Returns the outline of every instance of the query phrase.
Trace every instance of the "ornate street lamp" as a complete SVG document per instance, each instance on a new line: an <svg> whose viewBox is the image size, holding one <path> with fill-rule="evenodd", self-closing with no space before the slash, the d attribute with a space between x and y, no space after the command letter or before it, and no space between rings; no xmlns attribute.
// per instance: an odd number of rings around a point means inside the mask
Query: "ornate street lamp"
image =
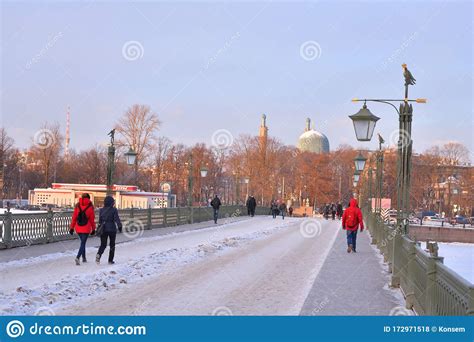
<svg viewBox="0 0 474 342"><path fill-rule="evenodd" d="M202 184L201 186L201 197L199 205L200 207L202 202L206 202L207 200L207 190L205 191L203 192L203 189ZM200 172L201 178L203 178L207 177L208 171L207 167L203 166L205 167L201 167ZM205 195L206 198L204 198ZM203 193L204 193L204 197L203 194ZM205 188L207 189L207 187Z"/></svg>
<svg viewBox="0 0 474 342"><path fill-rule="evenodd" d="M357 170L354 172L354 181L357 182L359 181L361 172Z"/></svg>
<svg viewBox="0 0 474 342"><path fill-rule="evenodd" d="M127 164L130 165L134 165L136 161L137 153L130 147L128 151L124 154L126 159Z"/></svg>
<svg viewBox="0 0 474 342"><path fill-rule="evenodd" d="M361 153L359 152L358 156L355 158L354 159L355 166L355 170L360 172L364 169L367 158L363 157Z"/></svg>
<svg viewBox="0 0 474 342"><path fill-rule="evenodd" d="M415 84L416 80L408 69L406 64L402 64L403 74L405 81L404 99L353 99L352 102L364 102L363 108L356 114L349 116L353 122L357 140L362 141L370 141L372 136L375 125L379 118L374 115L367 109L366 102L369 101L387 104L393 107L397 112L399 119L399 134L398 147L397 170L397 225L403 233L408 234L409 196L411 176L411 166L412 144L411 134L413 111L412 103L427 103L426 99L421 98L415 99L409 99L408 94L409 86ZM394 274L399 270L393 269ZM399 108L394 104L395 103L399 104Z"/></svg>
<svg viewBox="0 0 474 342"><path fill-rule="evenodd" d="M246 199L248 199L249 193L249 183L250 179L247 177L246 177L243 179L245 184L246 184Z"/></svg>
<svg viewBox="0 0 474 342"><path fill-rule="evenodd" d="M107 195L112 195L113 179L114 172L115 166L115 129L112 129L108 134L110 137L110 143L108 147L108 155L107 168L106 183ZM125 153L126 161L128 165L134 165L136 161L137 153L130 147L129 151ZM136 177L136 170L135 172L135 179Z"/></svg>
<svg viewBox="0 0 474 342"><path fill-rule="evenodd" d="M201 177L204 178L206 177L208 173L208 169L206 167L202 167L200 170Z"/></svg>
<svg viewBox="0 0 474 342"><path fill-rule="evenodd" d="M363 107L356 114L349 116L352 119L357 140L360 141L370 141L372 137L376 123L380 118L371 113L367 107L365 101Z"/></svg>

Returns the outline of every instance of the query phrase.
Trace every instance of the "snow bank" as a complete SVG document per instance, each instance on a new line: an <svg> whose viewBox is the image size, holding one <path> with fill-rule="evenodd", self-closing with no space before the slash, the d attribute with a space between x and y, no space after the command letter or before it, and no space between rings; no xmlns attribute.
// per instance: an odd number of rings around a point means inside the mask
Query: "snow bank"
<svg viewBox="0 0 474 342"><path fill-rule="evenodd" d="M464 243L442 243L438 242L439 249L438 254L439 256L444 257L444 264L453 270L461 276L472 283L474 283L474 244Z"/></svg>
<svg viewBox="0 0 474 342"><path fill-rule="evenodd" d="M4 263L0 269L14 268L26 264L37 264L38 280L36 287L19 286L13 291L7 292L0 292L0 315L31 315L54 311L64 305L77 303L84 297L97 296L105 292L120 288L130 283L145 281L151 277L167 272L176 271L180 266L196 262L210 254L223 253L227 250L257 239L262 239L276 231L290 226L293 220L289 219L271 226L264 226L260 230L248 232L227 232L226 238L221 232L230 226L241 222L231 222L222 226L202 229L198 230L140 239L122 244L120 246L128 245L127 251L132 255L125 263L111 266L107 265L88 265L79 270L86 272L73 275L66 274L57 281L48 280L48 274L42 271L42 265L47 271L47 262L65 256L74 255L73 251L62 253L55 253L43 256ZM137 258L133 258L133 249L138 249L142 243L166 239L170 239L170 235L178 235L210 233L210 237L203 243L179 246L167 249L163 251L149 253ZM262 222L255 222L254 227L262 226ZM105 253L103 259L107 259Z"/></svg>

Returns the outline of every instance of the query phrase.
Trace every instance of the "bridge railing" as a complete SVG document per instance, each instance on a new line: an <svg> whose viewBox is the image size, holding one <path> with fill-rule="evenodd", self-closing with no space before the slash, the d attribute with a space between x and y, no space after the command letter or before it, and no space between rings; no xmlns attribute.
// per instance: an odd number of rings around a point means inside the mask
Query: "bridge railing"
<svg viewBox="0 0 474 342"><path fill-rule="evenodd" d="M414 309L419 315L474 315L474 285L443 264L443 258L431 255L422 248L419 242L413 240L408 236L402 233L397 227L384 224L374 213L365 211L364 215L368 229L372 237L372 241L382 253L392 275L391 280L391 286L400 287L405 297L407 309Z"/></svg>
<svg viewBox="0 0 474 342"><path fill-rule="evenodd" d="M5 248L24 246L66 240L76 238L68 233L72 218L72 211L64 212L55 212L51 211L43 213L30 213L14 214L8 211L0 215L0 249ZM213 209L210 207L179 207L175 208L119 209L119 216L123 224L124 231L141 230L168 227L191 223L195 223L212 220L213 218ZM247 215L247 211L245 207L241 205L235 205L231 206L221 206L219 213L219 218L230 220L234 217ZM262 215L267 214L268 209L264 208L257 208L256 215ZM99 211L96 209L95 216L98 222Z"/></svg>

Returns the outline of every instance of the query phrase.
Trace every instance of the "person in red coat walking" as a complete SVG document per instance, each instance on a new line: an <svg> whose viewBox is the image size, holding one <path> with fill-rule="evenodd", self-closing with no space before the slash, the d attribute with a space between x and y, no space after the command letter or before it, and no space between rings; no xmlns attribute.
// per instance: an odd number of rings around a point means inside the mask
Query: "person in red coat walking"
<svg viewBox="0 0 474 342"><path fill-rule="evenodd" d="M82 261L83 263L87 262L86 255L86 244L89 234L94 236L96 227L95 220L95 215L94 208L90 199L90 195L84 192L75 207L74 210L70 227L70 234L73 235L75 230L78 235L80 239L80 247L77 256L75 260L76 265L80 265L80 259L82 256Z"/></svg>
<svg viewBox="0 0 474 342"><path fill-rule="evenodd" d="M357 232L360 225L360 232L364 231L364 227L362 213L359 207L356 199L352 198L350 201L349 207L344 211L342 218L342 228L346 230L347 236L347 252L350 253L351 251L356 252L356 246Z"/></svg>

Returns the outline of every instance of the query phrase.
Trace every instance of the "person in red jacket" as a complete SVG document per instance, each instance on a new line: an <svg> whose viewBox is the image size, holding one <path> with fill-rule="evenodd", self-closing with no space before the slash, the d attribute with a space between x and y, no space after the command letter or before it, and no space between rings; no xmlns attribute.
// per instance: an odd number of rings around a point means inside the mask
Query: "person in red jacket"
<svg viewBox="0 0 474 342"><path fill-rule="evenodd" d="M87 262L86 255L86 244L89 234L94 236L96 227L95 220L95 215L94 208L90 199L90 195L84 192L75 207L74 210L70 227L70 233L72 236L75 230L80 239L80 247L77 256L75 260L76 265L80 265L80 257L82 257L83 263Z"/></svg>
<svg viewBox="0 0 474 342"><path fill-rule="evenodd" d="M362 213L359 207L356 199L352 198L350 201L349 207L344 211L342 218L342 228L346 230L347 236L347 242L348 246L347 251L349 254L351 251L356 252L356 246L357 232L360 225L360 232L364 231L364 227Z"/></svg>

